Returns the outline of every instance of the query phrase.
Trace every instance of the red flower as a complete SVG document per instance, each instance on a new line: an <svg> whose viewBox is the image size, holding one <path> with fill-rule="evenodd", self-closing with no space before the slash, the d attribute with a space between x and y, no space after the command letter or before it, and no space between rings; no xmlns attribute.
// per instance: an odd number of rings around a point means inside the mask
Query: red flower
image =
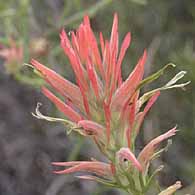
<svg viewBox="0 0 195 195"><path fill-rule="evenodd" d="M109 164L104 163L96 161L74 161L72 162L53 162L52 164L54 165L68 167L67 169L59 171L54 171L54 173L59 174L66 174L78 172L86 172L95 174L100 177L102 177L106 179L110 180L113 178L111 168Z"/></svg>
<svg viewBox="0 0 195 195"><path fill-rule="evenodd" d="M55 171L55 173L62 174L72 173L82 171L93 173L108 180L112 180L116 186L127 190L127 186L131 185L132 189L137 190L137 182L140 181L140 187L146 189L150 179L146 170L160 142L176 134L176 127L166 133L154 139L142 150L137 159L134 153L135 140L146 115L159 96L161 90L180 87L183 87L189 83L174 84L185 75L184 70L179 73L164 86L146 93L140 97L140 89L143 85L151 82L156 79L169 67L175 65L169 64L157 72L143 80L144 70L144 66L147 56L147 52L145 51L132 72L125 81L122 80L121 69L122 62L131 40L131 36L128 32L121 45L121 49L119 49L118 30L118 17L115 13L110 40L105 40L102 33L100 33L100 50L99 50L97 41L91 28L88 16L85 16L83 21L76 32L71 32L71 42L63 29L60 35L61 46L67 56L75 74L77 84L73 84L52 70L41 64L35 60L31 60L31 64L37 69L48 84L59 94L64 98L64 102L45 87L42 87L42 91L69 120L55 118L44 116L36 109L36 117L52 121L59 121L67 124L71 130L75 130L85 136L91 136L101 151L109 160L109 164L96 161L86 162L88 161L78 162L61 162L53 163L53 165L70 167L62 171ZM98 179L97 177L89 176L80 176L80 178L87 179Z"/></svg>
<svg viewBox="0 0 195 195"><path fill-rule="evenodd" d="M78 86L63 78L53 71L34 60L31 60L31 64L40 72L49 85L65 98L65 102L63 102L48 90L44 86L42 89L43 93L55 104L60 111L64 113L67 118L74 122L78 122L83 119L91 120L97 123L103 122L102 134L105 134L108 143L112 134L111 127L114 119L116 121L116 116L113 117L113 113L117 113L117 119L124 114L128 114L131 101L136 92L136 88L142 79L144 71L144 66L146 59L146 51L140 59L137 65L125 82L122 81L121 72L121 65L127 49L129 46L131 37L129 32L125 37L119 52L118 29L118 17L115 13L110 40L104 40L102 33L100 33L100 38L101 52L99 51L97 42L94 34L91 28L88 16L85 16L84 20L76 32L71 32L71 43L65 31L63 29L60 35L61 41L61 45L65 53L68 57L75 74ZM134 108L137 101L138 95L134 100ZM127 132L127 139L130 139Z"/></svg>

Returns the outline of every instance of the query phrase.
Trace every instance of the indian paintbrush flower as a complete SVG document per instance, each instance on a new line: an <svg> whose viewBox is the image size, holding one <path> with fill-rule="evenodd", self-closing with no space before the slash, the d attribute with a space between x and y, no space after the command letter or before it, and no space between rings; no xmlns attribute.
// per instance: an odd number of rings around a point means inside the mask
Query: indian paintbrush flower
<svg viewBox="0 0 195 195"><path fill-rule="evenodd" d="M45 86L42 89L43 94L55 104L59 111L63 113L66 119L54 118L42 115L39 111L39 104L36 110L35 116L40 119L44 119L50 121L57 121L61 122L67 126L68 132L75 131L82 135L90 137L102 152L108 159L108 163L100 162L95 160L87 161L61 162L54 162L53 165L67 167L63 170L54 172L58 174L64 174L78 172L87 172L94 175L88 175L78 176L83 179L95 180L111 186L121 188L132 194L143 194L148 190L154 175L149 173L148 170L151 160L159 153L158 147L161 142L173 136L177 131L176 127L154 139L147 145L144 148L136 158L135 151L135 141L145 117L148 112L159 96L160 91L173 88L183 87L189 83L176 84L176 82L184 76L186 72L184 71L179 72L176 76L163 86L148 92L140 96L140 89L146 84L150 83L158 78L170 67L176 67L172 64L169 64L147 78L143 79L144 71L144 67L147 57L146 49L134 69L124 82L121 74L121 67L123 59L131 41L131 34L127 33L121 44L121 48L119 48L118 17L115 13L110 39L106 40L101 32L99 35L99 45L92 30L88 16L85 16L83 21L76 32L71 32L71 38L69 38L64 29L60 34L61 46L67 56L75 74L77 84L72 83L53 71L32 58L31 63L51 88L64 99L59 98ZM155 173L161 170L160 166Z"/></svg>

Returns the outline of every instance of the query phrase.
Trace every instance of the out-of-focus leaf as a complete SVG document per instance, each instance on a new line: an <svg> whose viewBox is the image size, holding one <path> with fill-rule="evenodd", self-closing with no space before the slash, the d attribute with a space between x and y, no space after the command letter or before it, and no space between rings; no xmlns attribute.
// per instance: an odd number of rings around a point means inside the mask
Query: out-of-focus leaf
<svg viewBox="0 0 195 195"><path fill-rule="evenodd" d="M147 0L129 0L131 1L138 4L145 5L147 4Z"/></svg>

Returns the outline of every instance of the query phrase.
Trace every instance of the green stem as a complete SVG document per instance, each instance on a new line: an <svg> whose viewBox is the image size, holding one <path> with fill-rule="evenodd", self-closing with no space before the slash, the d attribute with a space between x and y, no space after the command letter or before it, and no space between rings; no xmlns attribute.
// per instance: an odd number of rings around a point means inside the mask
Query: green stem
<svg viewBox="0 0 195 195"><path fill-rule="evenodd" d="M78 136L77 139L77 143L71 152L70 156L68 157L68 161L72 161L76 159L77 159L79 153L84 141L81 136Z"/></svg>

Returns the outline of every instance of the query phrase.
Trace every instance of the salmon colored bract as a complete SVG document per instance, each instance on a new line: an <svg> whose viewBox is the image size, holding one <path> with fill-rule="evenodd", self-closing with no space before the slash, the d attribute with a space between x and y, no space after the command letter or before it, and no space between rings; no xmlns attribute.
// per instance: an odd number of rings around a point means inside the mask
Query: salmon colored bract
<svg viewBox="0 0 195 195"><path fill-rule="evenodd" d="M143 53L134 69L125 81L123 81L121 68L123 60L131 41L131 34L127 33L121 44L119 44L118 23L118 17L115 13L112 27L110 39L106 39L101 32L99 36L98 42L91 27L89 17L85 16L83 21L75 32L71 32L69 37L64 29L60 34L61 45L75 74L76 84L69 81L32 58L31 62L32 66L39 72L48 85L48 87L42 86L42 92L47 98L54 103L58 110L64 114L65 119L54 118L42 115L37 107L35 116L40 119L45 119L49 121L58 121L65 124L68 132L75 131L84 136L90 137L107 158L106 163L93 160L89 161L57 162L51 163L56 166L64 166L65 170L53 171L57 174L66 174L78 172L85 172L94 174L77 176L82 179L96 180L105 184L123 189L132 194L145 194L150 185L154 175L148 172L148 168L152 159L159 154L158 147L162 141L171 137L177 132L176 128L172 129L151 141L148 145L146 145L139 155L135 154L135 141L145 117L148 112L159 96L162 90L174 88L183 87L189 83L174 84L185 75L184 70L179 73L165 85L144 94L140 97L140 89L146 84L150 83L158 78L169 67L174 67L174 64L169 64L157 72L143 80L144 68L147 58L147 54L146 49ZM55 95L49 88L56 92ZM59 94L62 98L58 97Z"/></svg>

